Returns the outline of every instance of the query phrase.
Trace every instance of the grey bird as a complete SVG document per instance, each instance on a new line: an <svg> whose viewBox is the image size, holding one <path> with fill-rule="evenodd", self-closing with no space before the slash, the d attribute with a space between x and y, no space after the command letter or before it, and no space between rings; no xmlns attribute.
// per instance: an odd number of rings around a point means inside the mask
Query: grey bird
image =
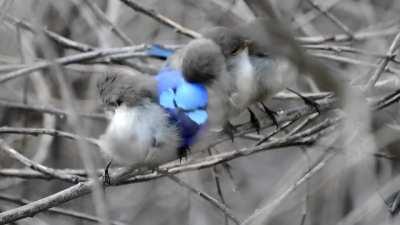
<svg viewBox="0 0 400 225"><path fill-rule="evenodd" d="M169 122L169 116L157 102L156 80L148 76L119 74L107 74L98 81L97 86L99 93L101 99L106 108L112 109L114 112L110 122L104 134L99 138L101 147L107 158L112 159L113 164L125 166L129 168L125 173L129 172L137 168L154 168L161 164L177 159L177 150L180 141L177 130L177 127Z"/></svg>
<svg viewBox="0 0 400 225"><path fill-rule="evenodd" d="M252 122L259 130L259 125L253 113L249 108L251 104L268 100L278 93L291 85L297 78L297 69L288 60L281 56L273 56L257 51L252 40L245 37L233 29L222 27L215 27L204 32L203 38L189 42L184 48L169 59L168 63L176 67L181 67L185 78L188 82L199 83L206 85L209 96L208 110L209 112L209 127L214 130L225 130L232 138L232 126L228 120L237 116L244 111L249 110ZM274 112L263 105L265 110L277 126L277 123L274 116Z"/></svg>

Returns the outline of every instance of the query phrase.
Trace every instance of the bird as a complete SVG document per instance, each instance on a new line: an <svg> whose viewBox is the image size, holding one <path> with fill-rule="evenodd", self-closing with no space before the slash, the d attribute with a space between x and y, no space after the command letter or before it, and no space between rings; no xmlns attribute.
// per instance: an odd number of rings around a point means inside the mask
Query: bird
<svg viewBox="0 0 400 225"><path fill-rule="evenodd" d="M251 105L259 102L265 111L270 117L275 125L278 126L274 111L269 109L263 102L270 99L277 93L283 90L293 84L297 78L297 72L296 67L283 57L270 55L265 52L257 51L252 40L248 38L231 28L223 27L214 27L206 30L201 38L190 42L180 51L168 58L169 63L177 68L182 69L185 80L191 83L200 83L206 86L209 96L208 110L209 118L208 124L211 130L223 130L233 139L234 128L230 120L246 110L250 113L250 118L252 123L259 132L260 125L255 115L249 107Z"/></svg>
<svg viewBox="0 0 400 225"><path fill-rule="evenodd" d="M207 92L204 86L186 82L180 72L165 67L155 76L147 76L140 74L131 75L127 74L108 73L98 80L97 87L100 98L105 108L112 110L113 114L104 134L100 136L99 141L103 154L115 164L127 167L123 171L114 176L120 180L135 169L155 169L160 165L186 156L190 147L195 141L208 117L206 110L208 98ZM107 182L112 183L108 174L109 163L106 168L105 178Z"/></svg>

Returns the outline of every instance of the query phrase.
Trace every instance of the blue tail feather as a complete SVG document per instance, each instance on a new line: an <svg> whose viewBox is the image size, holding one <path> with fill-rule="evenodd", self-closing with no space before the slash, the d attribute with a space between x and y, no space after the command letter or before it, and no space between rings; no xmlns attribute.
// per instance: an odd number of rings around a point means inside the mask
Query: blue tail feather
<svg viewBox="0 0 400 225"><path fill-rule="evenodd" d="M147 54L152 57L163 59L165 60L166 59L173 54L174 54L174 50L168 49L162 46L157 44L153 44L147 51Z"/></svg>

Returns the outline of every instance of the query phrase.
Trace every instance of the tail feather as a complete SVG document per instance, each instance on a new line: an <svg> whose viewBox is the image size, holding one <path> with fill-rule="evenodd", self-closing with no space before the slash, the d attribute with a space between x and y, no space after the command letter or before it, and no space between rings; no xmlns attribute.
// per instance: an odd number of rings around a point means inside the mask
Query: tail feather
<svg viewBox="0 0 400 225"><path fill-rule="evenodd" d="M147 51L147 53L149 56L165 60L166 59L172 55L173 55L175 51L170 49L168 49L162 46L157 44L153 44Z"/></svg>

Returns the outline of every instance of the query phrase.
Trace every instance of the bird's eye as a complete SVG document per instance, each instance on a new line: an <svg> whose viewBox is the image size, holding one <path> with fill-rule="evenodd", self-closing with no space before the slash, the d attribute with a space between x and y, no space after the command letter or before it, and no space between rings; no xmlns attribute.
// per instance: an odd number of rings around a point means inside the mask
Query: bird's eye
<svg viewBox="0 0 400 225"><path fill-rule="evenodd" d="M250 41L246 40L244 40L244 41L240 43L240 45L231 52L231 55L235 56L237 55L250 45Z"/></svg>
<svg viewBox="0 0 400 225"><path fill-rule="evenodd" d="M123 101L121 99L117 99L115 102L117 106L118 106L122 105Z"/></svg>
<svg viewBox="0 0 400 225"><path fill-rule="evenodd" d="M241 46L240 46L236 48L231 52L231 55L235 56L239 54L244 48Z"/></svg>

